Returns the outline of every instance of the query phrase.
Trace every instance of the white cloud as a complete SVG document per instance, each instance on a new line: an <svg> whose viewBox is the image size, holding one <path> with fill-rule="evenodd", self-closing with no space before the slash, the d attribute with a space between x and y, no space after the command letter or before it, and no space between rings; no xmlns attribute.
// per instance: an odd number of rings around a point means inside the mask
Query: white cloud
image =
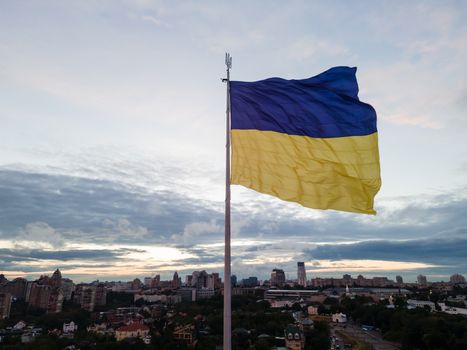
<svg viewBox="0 0 467 350"><path fill-rule="evenodd" d="M307 36L308 37L303 37L296 40L284 51L287 52L287 56L291 59L299 61L304 61L313 58L318 59L318 58L322 59L322 57L332 57L348 55L349 51L347 48L329 40L318 39L318 38Z"/></svg>
<svg viewBox="0 0 467 350"><path fill-rule="evenodd" d="M209 221L211 222L194 222L189 224L185 226L184 230L183 235L184 238L188 238L198 236L205 234L208 234L220 232L224 229L220 225L216 224L214 220Z"/></svg>
<svg viewBox="0 0 467 350"><path fill-rule="evenodd" d="M22 227L19 231L17 237L15 240L16 245L24 246L30 248L35 248L39 247L46 248L59 248L64 246L65 241L62 235L57 231L46 223L44 222L35 222L27 224L23 229Z"/></svg>
<svg viewBox="0 0 467 350"><path fill-rule="evenodd" d="M105 219L103 223L105 226L109 227L109 234L114 235L115 239L124 238L142 238L148 234L148 228L138 225L132 224L129 220L120 218L116 220Z"/></svg>
<svg viewBox="0 0 467 350"><path fill-rule="evenodd" d="M406 125L418 126L426 128L435 129L439 129L442 127L440 121L434 120L431 118L418 115L411 115L401 113L397 114L388 115L384 116L384 120L393 124Z"/></svg>

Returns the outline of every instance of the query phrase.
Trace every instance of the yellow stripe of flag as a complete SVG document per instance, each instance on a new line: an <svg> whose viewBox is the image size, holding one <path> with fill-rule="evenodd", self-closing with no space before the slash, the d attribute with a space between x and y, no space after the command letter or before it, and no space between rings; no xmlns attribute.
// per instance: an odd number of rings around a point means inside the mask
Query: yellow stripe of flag
<svg viewBox="0 0 467 350"><path fill-rule="evenodd" d="M232 168L231 183L246 186L259 192L272 195L287 201L297 202L307 207L322 209L333 209L359 213L374 214L373 205L374 196L381 187L377 132L368 135L330 138L315 138L307 136L292 135L271 131L233 129L231 133L232 139Z"/></svg>

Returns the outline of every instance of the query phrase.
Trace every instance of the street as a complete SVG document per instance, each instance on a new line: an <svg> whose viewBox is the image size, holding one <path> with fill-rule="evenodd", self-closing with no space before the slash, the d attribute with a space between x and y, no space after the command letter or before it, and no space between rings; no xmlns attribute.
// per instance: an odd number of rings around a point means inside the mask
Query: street
<svg viewBox="0 0 467 350"><path fill-rule="evenodd" d="M364 331L360 326L352 324L346 324L345 326L341 324L330 323L331 329L331 334L334 335L337 330L350 336L354 338L368 343L372 345L375 350L397 350L400 348L397 344L383 340L380 333L378 331L372 330ZM339 348L342 349L344 348L344 344L339 342ZM337 349L337 345L335 348Z"/></svg>

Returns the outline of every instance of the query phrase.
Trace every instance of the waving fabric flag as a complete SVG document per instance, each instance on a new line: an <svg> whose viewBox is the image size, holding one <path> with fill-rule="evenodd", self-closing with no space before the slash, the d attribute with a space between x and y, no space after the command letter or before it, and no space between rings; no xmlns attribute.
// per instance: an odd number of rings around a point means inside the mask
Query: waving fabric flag
<svg viewBox="0 0 467 350"><path fill-rule="evenodd" d="M331 209L360 213L375 214L373 207L374 197L381 187L376 114L372 106L359 101L355 67L334 67L317 76L301 80L288 80L273 78L255 82L230 81L232 158L232 168L231 183L242 185L262 193L268 194L312 208Z"/></svg>

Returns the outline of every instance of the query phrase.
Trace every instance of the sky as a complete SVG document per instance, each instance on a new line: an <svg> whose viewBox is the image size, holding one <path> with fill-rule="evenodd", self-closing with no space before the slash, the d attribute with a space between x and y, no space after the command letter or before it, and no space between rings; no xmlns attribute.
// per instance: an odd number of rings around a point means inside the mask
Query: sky
<svg viewBox="0 0 467 350"><path fill-rule="evenodd" d="M197 269L223 273L225 118L224 52L233 56L232 80L252 81L273 77L299 79L313 76L333 66L356 66L361 100L374 106L377 112L383 187L375 199L376 216L309 209L237 186L232 186L232 271L239 279L255 276L266 280L273 268L284 268L287 278L296 279L296 261L305 261L308 278L362 274L367 277L400 275L410 282L422 273L431 281L448 280L453 273L467 274L467 22L467 2L463 1L228 1L156 1L142 0L24 1L0 0L0 272L10 279L21 276L32 279L60 268L63 275L76 281L127 280L158 274L167 279L176 271L183 276Z"/></svg>

